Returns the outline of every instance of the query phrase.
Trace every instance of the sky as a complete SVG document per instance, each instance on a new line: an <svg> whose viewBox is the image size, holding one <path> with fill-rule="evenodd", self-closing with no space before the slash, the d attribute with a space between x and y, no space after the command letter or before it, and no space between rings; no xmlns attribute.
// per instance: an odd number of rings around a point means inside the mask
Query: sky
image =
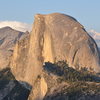
<svg viewBox="0 0 100 100"><path fill-rule="evenodd" d="M24 22L30 24L32 24L34 20L34 15L38 13L43 14L47 14L57 12L66 14L72 16L78 20L87 30L93 29L97 31L98 32L100 32L100 0L0 0L0 21L15 21Z"/></svg>

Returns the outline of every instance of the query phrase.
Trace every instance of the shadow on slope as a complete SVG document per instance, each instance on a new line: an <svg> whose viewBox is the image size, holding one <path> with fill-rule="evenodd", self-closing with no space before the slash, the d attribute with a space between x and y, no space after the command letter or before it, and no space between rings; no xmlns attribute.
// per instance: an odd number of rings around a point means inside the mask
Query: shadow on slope
<svg viewBox="0 0 100 100"><path fill-rule="evenodd" d="M16 80L14 76L11 72L10 68L6 68L1 71L0 72L0 100L27 100L32 87L32 86L25 82L20 82ZM26 88L29 87L31 88Z"/></svg>
<svg viewBox="0 0 100 100"><path fill-rule="evenodd" d="M75 68L69 67L64 61L60 61L54 64L50 63L51 62L46 62L43 68L45 69L43 70L45 70L49 73L53 73L55 75L61 76L63 81L64 80L67 81L65 80L72 81L85 81L96 82L100 82L100 77L93 73L88 71L86 68L82 68L79 70L73 69Z"/></svg>
<svg viewBox="0 0 100 100"><path fill-rule="evenodd" d="M53 85L53 86L49 88L49 90L45 96L43 100L100 100L100 77L96 76L96 74L88 71L86 70L88 69L84 68L80 70L76 70L70 67L68 67L68 66L64 61L60 61L54 64L50 63L51 62L46 62L44 66L45 67L43 67L46 72L47 74L48 72L48 76L49 78L50 74L52 74L60 77L57 77L57 80L59 80L56 86ZM53 78L50 79L51 83L49 84L52 84L54 80ZM64 83L65 85L62 84ZM57 87L58 85L58 89Z"/></svg>

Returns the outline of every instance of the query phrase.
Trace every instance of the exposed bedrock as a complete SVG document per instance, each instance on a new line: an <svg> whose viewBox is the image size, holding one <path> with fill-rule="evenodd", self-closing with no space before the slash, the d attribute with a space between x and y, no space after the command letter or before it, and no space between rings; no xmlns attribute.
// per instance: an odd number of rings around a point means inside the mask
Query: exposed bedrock
<svg viewBox="0 0 100 100"><path fill-rule="evenodd" d="M100 72L100 58L98 48L95 42L92 37L90 37L84 28L77 20L70 16L62 14L57 13L53 13L53 14L44 15L38 14L35 16L35 20L34 22L32 31L30 35L24 39L23 39L17 43L15 48L13 56L11 62L11 67L12 71L18 80L25 81L29 83L29 84L33 84L36 78L40 73L41 75L41 70L44 62L48 62L48 61L53 63L53 62L65 60L69 65L70 66L76 68L86 67L88 69L92 69L97 72Z"/></svg>

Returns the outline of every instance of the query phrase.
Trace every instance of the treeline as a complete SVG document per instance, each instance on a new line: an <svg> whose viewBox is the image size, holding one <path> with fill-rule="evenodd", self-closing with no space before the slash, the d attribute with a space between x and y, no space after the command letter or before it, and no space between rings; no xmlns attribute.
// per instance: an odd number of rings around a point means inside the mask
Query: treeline
<svg viewBox="0 0 100 100"><path fill-rule="evenodd" d="M60 81L89 81L100 82L100 78L95 75L95 74L90 72L90 71L87 70L87 68L80 68L80 70L77 70L73 68L68 66L68 64L64 61L59 61L53 64L49 62L46 62L44 67L45 71L46 69L47 71L59 76L63 76L60 78Z"/></svg>

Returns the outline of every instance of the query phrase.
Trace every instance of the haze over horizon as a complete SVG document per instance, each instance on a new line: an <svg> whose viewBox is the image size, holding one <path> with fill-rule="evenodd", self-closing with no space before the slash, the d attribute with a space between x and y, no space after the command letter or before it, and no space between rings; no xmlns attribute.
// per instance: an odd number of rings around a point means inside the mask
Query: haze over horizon
<svg viewBox="0 0 100 100"><path fill-rule="evenodd" d="M100 1L98 0L87 0L89 1L85 0L84 1L76 0L78 1L68 0L64 0L60 1L56 0L49 0L51 1L44 0L41 2L38 0L32 0L28 1L22 0L13 0L15 1L11 0L7 1L5 0L1 0L0 3L0 13L1 11L0 21L15 21L22 22L30 24L32 24L34 20L33 18L35 14L39 13L44 14L52 13L56 12L63 13L73 16L75 18L88 30L94 29L96 31L100 33L100 27L99 29L100 23L99 19L100 17L100 12L99 14L100 5L99 7Z"/></svg>

